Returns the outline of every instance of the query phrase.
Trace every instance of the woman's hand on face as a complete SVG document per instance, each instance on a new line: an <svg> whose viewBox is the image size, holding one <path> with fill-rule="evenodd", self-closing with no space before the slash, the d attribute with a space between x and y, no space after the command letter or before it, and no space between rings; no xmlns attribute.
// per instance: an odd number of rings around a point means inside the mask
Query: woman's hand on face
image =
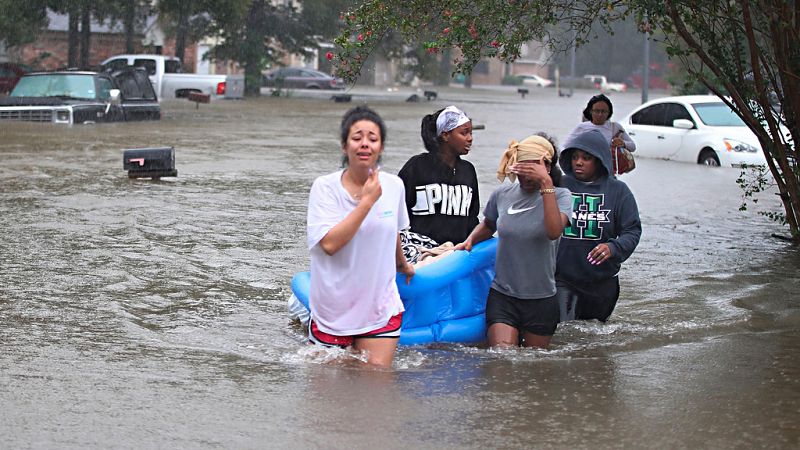
<svg viewBox="0 0 800 450"><path fill-rule="evenodd" d="M524 177L542 186L547 182L551 181L550 176L546 167L542 161L525 161L525 162L515 164L509 169L518 176Z"/></svg>
<svg viewBox="0 0 800 450"><path fill-rule="evenodd" d="M362 188L361 195L361 200L367 200L374 204L382 194L382 190L379 179L379 174L380 168L371 169L366 181Z"/></svg>

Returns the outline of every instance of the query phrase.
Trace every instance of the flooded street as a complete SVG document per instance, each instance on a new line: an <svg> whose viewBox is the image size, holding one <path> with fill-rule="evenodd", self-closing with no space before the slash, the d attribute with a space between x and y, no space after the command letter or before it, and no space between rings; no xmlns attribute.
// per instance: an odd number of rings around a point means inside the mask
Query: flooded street
<svg viewBox="0 0 800 450"><path fill-rule="evenodd" d="M770 234L788 232L755 212L779 208L777 196L766 194L746 212L739 212L738 170L638 158L636 171L622 177L637 197L643 226L642 242L621 271L621 299L610 321L561 324L548 351L494 351L466 346L401 347L392 372L376 372L350 364L326 364L326 356L307 347L302 332L290 323L286 308L291 276L309 266L304 234L308 191L314 178L339 168L339 122L344 111L355 105L335 103L324 94L311 98L300 95L195 105L181 102L164 103L161 122L105 124L68 127L19 123L0 123L0 432L3 448L647 448L798 448L800 440L800 252ZM422 116L454 103L481 125L469 156L480 176L482 204L496 187L495 169L508 142L544 130L562 140L578 121L591 91L562 99L551 89L536 90L523 100L511 90L445 89L434 102L404 103L409 92L354 91L354 102L367 101L388 123L384 170L396 173L409 157L423 150L419 130ZM174 146L179 177L159 181L129 180L122 168L123 148ZM640 103L639 92L611 96L617 121Z"/></svg>

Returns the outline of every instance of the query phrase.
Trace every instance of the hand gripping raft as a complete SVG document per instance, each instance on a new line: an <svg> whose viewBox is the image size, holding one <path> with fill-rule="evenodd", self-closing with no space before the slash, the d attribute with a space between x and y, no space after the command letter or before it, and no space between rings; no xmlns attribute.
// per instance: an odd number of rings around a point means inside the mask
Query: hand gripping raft
<svg viewBox="0 0 800 450"><path fill-rule="evenodd" d="M396 280L399 292L406 310L404 314L400 340L400 345L417 345L437 342L460 343L481 343L486 337L485 306L489 288L494 277L494 267L497 241L495 237L474 246L471 252L457 251L446 257L418 269L410 284L406 286L404 274L398 274ZM310 286L310 272L300 272L293 277L291 287L294 295L307 310Z"/></svg>

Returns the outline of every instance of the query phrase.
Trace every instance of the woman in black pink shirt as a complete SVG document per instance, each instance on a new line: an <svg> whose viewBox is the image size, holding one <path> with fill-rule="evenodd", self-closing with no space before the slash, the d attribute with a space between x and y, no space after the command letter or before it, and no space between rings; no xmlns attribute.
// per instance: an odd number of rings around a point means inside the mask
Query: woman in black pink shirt
<svg viewBox="0 0 800 450"><path fill-rule="evenodd" d="M471 119L462 111L453 105L423 117L421 125L421 136L427 152L416 155L409 159L398 174L405 186L407 207L410 219L410 233L404 233L405 243L429 248L447 242L462 243L477 224L480 207L477 176L474 166L461 157L469 153L473 140ZM409 252L408 245L403 245L408 259L415 263L413 250Z"/></svg>

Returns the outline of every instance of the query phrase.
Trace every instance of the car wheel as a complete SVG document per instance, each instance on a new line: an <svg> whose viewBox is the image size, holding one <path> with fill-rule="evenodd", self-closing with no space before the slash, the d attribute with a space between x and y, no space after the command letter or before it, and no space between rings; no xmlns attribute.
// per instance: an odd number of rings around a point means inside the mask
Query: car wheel
<svg viewBox="0 0 800 450"><path fill-rule="evenodd" d="M700 154L698 161L699 164L708 166L719 167L720 163L717 156L713 150L705 149Z"/></svg>

